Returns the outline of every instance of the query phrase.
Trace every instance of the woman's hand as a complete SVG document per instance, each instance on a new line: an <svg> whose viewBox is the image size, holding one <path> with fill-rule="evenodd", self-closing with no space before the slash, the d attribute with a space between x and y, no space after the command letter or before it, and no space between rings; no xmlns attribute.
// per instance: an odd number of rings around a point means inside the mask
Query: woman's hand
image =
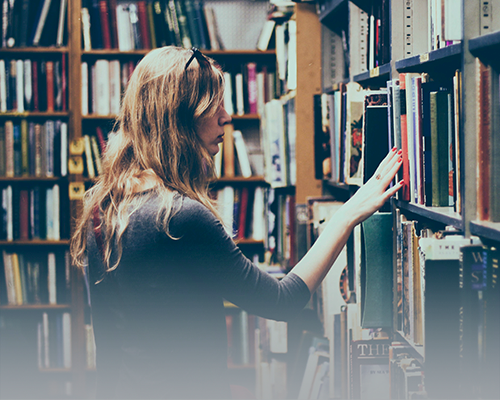
<svg viewBox="0 0 500 400"><path fill-rule="evenodd" d="M343 207L342 212L350 213L354 223L357 224L363 221L383 206L384 203L399 190L403 187L403 181L399 182L389 189L388 186L395 176L402 163L401 150L397 151L394 147L380 164L372 177L363 185L357 191Z"/></svg>

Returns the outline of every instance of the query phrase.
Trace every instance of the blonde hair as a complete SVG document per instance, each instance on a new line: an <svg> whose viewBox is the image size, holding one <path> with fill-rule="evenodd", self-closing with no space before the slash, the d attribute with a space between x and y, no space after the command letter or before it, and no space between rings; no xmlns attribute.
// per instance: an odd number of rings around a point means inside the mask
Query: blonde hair
<svg viewBox="0 0 500 400"><path fill-rule="evenodd" d="M209 57L207 65L202 65L194 59L186 70L185 64L194 53L190 50L168 46L153 50L144 57L134 70L123 98L121 110L115 125L116 132L111 134L103 159L103 171L96 183L85 195L83 211L71 240L71 254L75 265L81 268L84 264L87 243L86 236L96 206L101 214L104 257L107 272L114 270L118 265L122 254L121 239L128 225L130 215L147 200L147 196L136 196L134 189L140 181L138 177L143 171L152 170L163 184L155 186L155 191L162 200L157 216L158 222L169 236L168 224L175 211L173 207L174 197L179 194L201 202L217 216L214 205L209 196L208 183L214 175L213 160L196 133L196 128L205 118L214 116L223 98L224 83L222 69ZM116 245L115 262L111 265L113 241Z"/></svg>

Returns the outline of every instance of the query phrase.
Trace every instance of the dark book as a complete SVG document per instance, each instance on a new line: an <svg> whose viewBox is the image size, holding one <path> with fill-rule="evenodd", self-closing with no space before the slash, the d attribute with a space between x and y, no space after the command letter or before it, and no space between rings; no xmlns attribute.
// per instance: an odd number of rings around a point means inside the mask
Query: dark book
<svg viewBox="0 0 500 400"><path fill-rule="evenodd" d="M167 12L164 7L163 3L159 1L153 1L153 17L155 30L156 46L161 47L166 46L172 44L176 44L170 34L170 29L165 18L169 18Z"/></svg>
<svg viewBox="0 0 500 400"><path fill-rule="evenodd" d="M19 191L19 240L29 240L29 194L28 190L24 189Z"/></svg>
<svg viewBox="0 0 500 400"><path fill-rule="evenodd" d="M22 176L22 144L21 131L21 127L19 123L14 123L13 128L13 158L14 172L14 176L18 177Z"/></svg>
<svg viewBox="0 0 500 400"><path fill-rule="evenodd" d="M31 65L32 70L31 75L32 83L32 107L33 111L39 111L40 107L39 102L39 94L38 87L39 89L38 81L39 65L37 60L32 60Z"/></svg>
<svg viewBox="0 0 500 400"><path fill-rule="evenodd" d="M19 31L18 42L17 40L16 46L22 47L26 47L28 43L28 29L29 25L30 7L36 6L35 2L28 0L17 0L16 2L21 4L21 14L19 18L19 27L23 27Z"/></svg>
<svg viewBox="0 0 500 400"><path fill-rule="evenodd" d="M485 297L487 288L487 265L483 260L483 245L468 245L460 248L460 268L459 277L460 299L460 324L459 328L460 336L460 373L458 381L461 393L465 398L476 398L481 396L481 369L483 354L482 349L484 326Z"/></svg>
<svg viewBox="0 0 500 400"><path fill-rule="evenodd" d="M148 18L147 13L146 2L142 0L143 1L137 1L137 12L139 27L140 37L143 49L152 49L149 30L148 23Z"/></svg>
<svg viewBox="0 0 500 400"><path fill-rule="evenodd" d="M33 94L38 93L38 111L47 111L48 94L47 93L48 88L47 87L47 61L43 59L39 61L38 68L37 78L38 84L37 83L38 90Z"/></svg>
<svg viewBox="0 0 500 400"><path fill-rule="evenodd" d="M203 49L202 42L201 42L199 26L198 25L196 12L194 8L194 0L185 0L184 3L184 9L186 17L187 22L189 29L192 46Z"/></svg>
<svg viewBox="0 0 500 400"><path fill-rule="evenodd" d="M193 0L193 5L194 17L198 28L200 44L200 48L206 50L210 50L210 42L207 25L205 18L205 15L203 10L204 6L203 0Z"/></svg>
<svg viewBox="0 0 500 400"><path fill-rule="evenodd" d="M470 244L470 240L459 237L447 236L443 239L427 238L421 238L419 242L424 251L425 257L425 303L424 307L425 323L425 387L429 398L441 399L460 398L460 390L457 381L459 375L460 353L460 294L459 283L460 275L459 248L464 245Z"/></svg>
<svg viewBox="0 0 500 400"><path fill-rule="evenodd" d="M47 14L38 45L47 47L56 45L59 23L60 12L61 4L61 0L51 0L50 6Z"/></svg>
<svg viewBox="0 0 500 400"><path fill-rule="evenodd" d="M100 22L102 34L102 41L104 49L111 49L112 47L111 31L110 22L110 14L108 6L108 2L105 0L99 0L99 8ZM99 21L94 21L95 24Z"/></svg>
<svg viewBox="0 0 500 400"><path fill-rule="evenodd" d="M448 158L449 160L448 131L449 127L448 120L450 111L448 108L448 96L446 92L430 92L430 111L431 135L432 182L432 206L437 207L449 206L449 175Z"/></svg>
<svg viewBox="0 0 500 400"><path fill-rule="evenodd" d="M387 93L370 94L365 97L365 114L363 119L364 127L364 131L363 136L364 140L363 161L363 182L366 183L374 174L378 166L387 154L389 149L388 136L382 133L388 132L388 116Z"/></svg>
<svg viewBox="0 0 500 400"><path fill-rule="evenodd" d="M11 206L12 212L12 218L13 226L12 224L13 234L13 240L20 240L20 189L17 187L13 187L12 194L12 202Z"/></svg>
<svg viewBox="0 0 500 400"><path fill-rule="evenodd" d="M118 42L117 19L116 10L117 4L117 0L108 0L109 22L110 32L112 48L117 49L118 49Z"/></svg>
<svg viewBox="0 0 500 400"><path fill-rule="evenodd" d="M167 21L167 24L172 35L173 44L183 48L183 39L177 13L177 8L174 0L168 0L166 6L166 11L165 13Z"/></svg>
<svg viewBox="0 0 500 400"><path fill-rule="evenodd" d="M500 381L497 376L500 376L500 335L497 333L500 332L500 270L499 266L500 254L498 247L489 246L483 249L483 262L486 266L487 281L486 286L486 295L484 299L485 320L485 324L483 348L483 358L481 398L500 398Z"/></svg>
<svg viewBox="0 0 500 400"><path fill-rule="evenodd" d="M103 43L103 33L101 23L101 14L99 0L88 0L89 3L87 7L90 15L90 30L92 49L100 49L104 48Z"/></svg>
<svg viewBox="0 0 500 400"><path fill-rule="evenodd" d="M392 213L379 213L374 214L362 223L361 250L361 271L360 269L361 289L360 297L361 305L361 328L390 328L392 325L392 284L393 280L392 261L393 254Z"/></svg>

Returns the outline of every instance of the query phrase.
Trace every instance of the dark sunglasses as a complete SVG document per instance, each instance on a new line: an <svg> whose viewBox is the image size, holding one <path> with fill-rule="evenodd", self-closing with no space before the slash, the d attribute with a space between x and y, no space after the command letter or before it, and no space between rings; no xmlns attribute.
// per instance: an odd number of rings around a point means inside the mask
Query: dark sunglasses
<svg viewBox="0 0 500 400"><path fill-rule="evenodd" d="M190 57L185 66L185 71L196 57L200 67L208 67L210 64L209 60L200 52L198 48L192 46L191 50L194 54Z"/></svg>

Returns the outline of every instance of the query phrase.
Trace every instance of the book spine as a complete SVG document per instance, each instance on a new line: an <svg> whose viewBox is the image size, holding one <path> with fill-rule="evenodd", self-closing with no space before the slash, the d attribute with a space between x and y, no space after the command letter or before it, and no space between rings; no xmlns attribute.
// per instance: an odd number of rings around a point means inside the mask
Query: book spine
<svg viewBox="0 0 500 400"><path fill-rule="evenodd" d="M110 28L109 24L110 20L108 5L107 0L99 0L99 12L102 35L103 49L112 49L112 44Z"/></svg>
<svg viewBox="0 0 500 400"><path fill-rule="evenodd" d="M16 112L24 112L24 62L21 58L16 61L16 90L17 108Z"/></svg>
<svg viewBox="0 0 500 400"><path fill-rule="evenodd" d="M400 98L401 110L400 114L401 138L401 146L403 162L402 166L403 174L403 179L404 183L402 189L402 200L410 201L410 176L409 169L408 146L407 121L406 93L406 79L404 74L400 74L399 78L400 82Z"/></svg>
<svg viewBox="0 0 500 400"><path fill-rule="evenodd" d="M22 119L20 124L21 140L21 176L29 176L29 146L28 127L28 123L26 119Z"/></svg>
<svg viewBox="0 0 500 400"><path fill-rule="evenodd" d="M137 4L138 21L139 25L140 36L142 44L142 49L151 49L151 43L148 25L148 17L146 7L146 1L138 1Z"/></svg>
<svg viewBox="0 0 500 400"><path fill-rule="evenodd" d="M251 62L246 65L247 69L248 81L247 79L248 87L248 98L249 110L250 114L257 114L257 96L258 98L257 92L258 88L257 87L257 66L255 62Z"/></svg>
<svg viewBox="0 0 500 400"><path fill-rule="evenodd" d="M55 94L54 87L55 89L54 68L54 62L49 60L46 63L46 90L47 106L46 111L51 112L55 110Z"/></svg>
<svg viewBox="0 0 500 400"><path fill-rule="evenodd" d="M61 47L64 43L64 36L66 28L65 26L65 22L67 10L67 1L69 0L61 0L60 5L59 16L57 34L56 41L56 45L57 47Z"/></svg>

